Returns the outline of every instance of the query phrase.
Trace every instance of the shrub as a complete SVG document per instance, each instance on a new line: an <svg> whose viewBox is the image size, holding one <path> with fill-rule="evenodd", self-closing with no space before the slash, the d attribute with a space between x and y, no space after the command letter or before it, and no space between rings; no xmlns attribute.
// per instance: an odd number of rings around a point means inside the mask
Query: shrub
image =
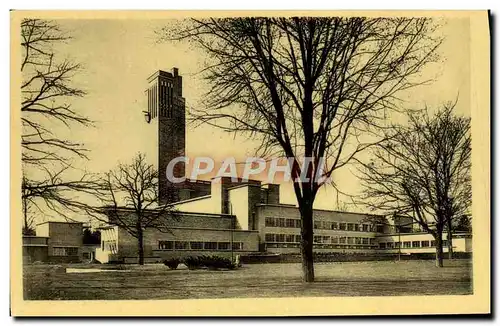
<svg viewBox="0 0 500 326"><path fill-rule="evenodd" d="M208 268L209 270L228 269L234 269L237 267L230 259L217 256L199 256L195 257L188 257L184 259L184 264L190 269L198 269L204 267Z"/></svg>
<svg viewBox="0 0 500 326"><path fill-rule="evenodd" d="M180 261L178 258L170 258L172 259L164 260L163 262L168 268L173 270L177 269L178 265L179 265Z"/></svg>
<svg viewBox="0 0 500 326"><path fill-rule="evenodd" d="M216 256L212 256L207 258L204 263L207 268L212 270L225 269L234 269L236 266L232 263L230 259L225 258Z"/></svg>
<svg viewBox="0 0 500 326"><path fill-rule="evenodd" d="M188 269L192 270L201 268L203 266L202 259L201 259L198 257L188 257L184 259L184 263L188 268Z"/></svg>

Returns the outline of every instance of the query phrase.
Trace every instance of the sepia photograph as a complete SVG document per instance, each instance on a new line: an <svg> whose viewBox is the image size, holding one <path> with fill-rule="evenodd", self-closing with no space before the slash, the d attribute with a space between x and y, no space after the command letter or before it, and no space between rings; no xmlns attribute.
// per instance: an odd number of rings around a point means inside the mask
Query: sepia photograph
<svg viewBox="0 0 500 326"><path fill-rule="evenodd" d="M68 11L11 11L11 312L18 316L127 315L145 316L318 315L470 314L490 312L490 18L487 11L282 12Z"/></svg>

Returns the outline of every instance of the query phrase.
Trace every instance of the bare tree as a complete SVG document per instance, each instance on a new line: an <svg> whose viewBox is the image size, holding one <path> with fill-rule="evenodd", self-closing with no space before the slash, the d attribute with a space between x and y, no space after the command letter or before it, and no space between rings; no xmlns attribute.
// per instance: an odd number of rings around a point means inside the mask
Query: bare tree
<svg viewBox="0 0 500 326"><path fill-rule="evenodd" d="M70 216L71 213L80 213L84 212L90 214L94 212L96 208L89 200L100 194L102 189L102 186L98 177L90 174L85 173L78 179L67 177L63 174L68 170L72 170L71 166L62 166L57 172L53 172L44 166L39 166L44 168L44 178L41 180L28 178L23 176L22 192L25 226L33 227L34 217L30 215L29 208L34 208L39 212L43 212L48 209L69 220L73 220ZM31 214L35 213L32 209Z"/></svg>
<svg viewBox="0 0 500 326"><path fill-rule="evenodd" d="M144 230L147 228L153 228L163 232L169 232L168 223L170 220L175 218L175 212L173 208L167 204L158 207L159 199L158 184L158 171L151 165L147 163L144 155L139 153L133 160L131 164L120 164L115 170L109 171L106 175L100 196L101 201L105 204L99 211L105 214L107 218L106 222L112 225L116 225L123 228L132 236L137 239L138 251L138 264L144 265ZM132 214L127 213L131 208Z"/></svg>
<svg viewBox="0 0 500 326"><path fill-rule="evenodd" d="M313 205L317 192L325 182L318 181L321 176L328 178L336 170L346 165L358 154L378 141L378 130L383 124L387 111L398 108L398 93L426 82L411 79L428 63L436 60L435 52L441 41L431 35L434 27L429 19L397 18L382 18L378 19L326 17L322 18L249 18L208 19L177 22L175 27L166 27L161 34L165 40L187 40L207 53L207 66L204 70L204 77L212 85L205 102L206 106L192 111L195 120L218 127L227 132L244 133L261 141L256 154L264 156L283 155L292 161L291 168L294 189L302 218L301 249L304 282L314 281L313 254Z"/></svg>
<svg viewBox="0 0 500 326"><path fill-rule="evenodd" d="M86 159L86 149L79 143L72 142L54 133L54 130L60 130L61 125L70 129L77 125L90 126L92 122L71 108L70 100L85 95L84 91L71 85L71 80L80 69L80 65L58 57L57 45L70 39L55 22L38 19L24 19L21 23L21 64L22 82L21 86L22 156L23 179L22 184L22 194L25 228L30 226L25 224L33 220L28 207L37 208L41 213L49 209L66 216L68 207L72 212L84 205L78 198L77 193L87 188L96 186L91 175L84 173L76 180L66 177L70 174L72 157Z"/></svg>
<svg viewBox="0 0 500 326"><path fill-rule="evenodd" d="M453 223L469 212L471 200L470 152L471 154L470 118L455 116L453 110L455 104L448 104L431 116L426 109L423 113L409 113L409 125L395 125L388 141L377 145L372 151L373 159L369 164L362 164L361 177L364 186L363 203L372 209L390 214L411 218L427 232L434 236L436 245L436 265L443 267L442 233L447 228L449 249L452 252L452 236L451 232Z"/></svg>

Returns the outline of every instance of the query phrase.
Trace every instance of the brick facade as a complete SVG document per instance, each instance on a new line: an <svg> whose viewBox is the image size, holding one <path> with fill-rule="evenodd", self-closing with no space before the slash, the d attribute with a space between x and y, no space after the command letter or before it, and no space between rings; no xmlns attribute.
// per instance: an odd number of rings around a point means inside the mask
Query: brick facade
<svg viewBox="0 0 500 326"><path fill-rule="evenodd" d="M170 182L167 178L166 170L168 165L171 160L178 157L185 156L185 101L182 95L182 76L178 75L178 68L173 68L172 73L159 70L148 78L148 87L146 92L148 107L148 115L152 126L158 130L157 137L158 162L159 180L159 197L162 202L171 202L180 200L180 187L176 184ZM173 173L175 177L183 177L185 174L185 164L181 162L174 166Z"/></svg>
<svg viewBox="0 0 500 326"><path fill-rule="evenodd" d="M83 232L83 224L72 222L59 222L51 221L38 224L36 227L36 236L23 236L23 258L25 262L33 262L37 261L46 262L80 262L82 258Z"/></svg>

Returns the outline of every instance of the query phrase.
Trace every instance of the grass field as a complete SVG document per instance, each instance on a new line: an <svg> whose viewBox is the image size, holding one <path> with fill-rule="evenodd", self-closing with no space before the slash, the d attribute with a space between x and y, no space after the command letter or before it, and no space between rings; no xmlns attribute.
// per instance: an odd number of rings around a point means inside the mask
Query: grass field
<svg viewBox="0 0 500 326"><path fill-rule="evenodd" d="M28 300L86 300L165 299L266 297L321 296L379 296L402 295L445 295L472 294L472 263L468 260L459 260L445 261L445 267L440 269L434 266L434 261L393 261L326 263L315 263L316 282L307 285L301 282L301 264L250 264L234 271L189 270L185 269L171 270L161 264L140 266L134 265L122 266L123 270L94 273L67 273L65 268L112 268L105 265L25 265L24 270L24 297Z"/></svg>

